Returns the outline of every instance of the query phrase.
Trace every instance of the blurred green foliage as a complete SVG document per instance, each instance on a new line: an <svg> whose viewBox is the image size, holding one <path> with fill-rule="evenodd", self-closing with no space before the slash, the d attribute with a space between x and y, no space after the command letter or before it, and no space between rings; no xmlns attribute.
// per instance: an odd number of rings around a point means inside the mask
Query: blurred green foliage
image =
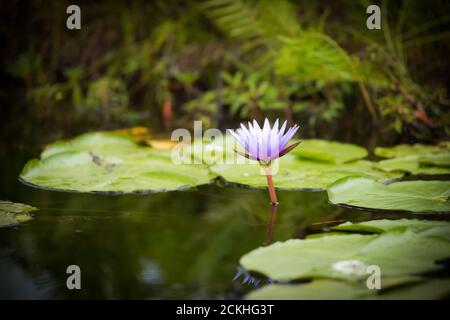
<svg viewBox="0 0 450 320"><path fill-rule="evenodd" d="M279 117L304 124L303 135L361 141L375 135L398 142L404 140L437 141L450 135L450 120L448 91L449 37L449 3L445 1L426 3L417 0L381 1L382 30L366 29L366 7L372 3L366 0L312 1L226 0L129 2L123 1L93 3L81 0L82 28L78 31L67 30L65 26L67 1L33 1L25 3L10 0L1 5L5 24L2 28L7 48L4 57L9 84L2 89L2 97L8 99L9 108L2 108L3 119L14 119L19 112L49 130L75 131L133 125L148 125L157 133L177 126L190 127L194 119L203 119L207 126L225 127L238 121L252 118Z"/></svg>

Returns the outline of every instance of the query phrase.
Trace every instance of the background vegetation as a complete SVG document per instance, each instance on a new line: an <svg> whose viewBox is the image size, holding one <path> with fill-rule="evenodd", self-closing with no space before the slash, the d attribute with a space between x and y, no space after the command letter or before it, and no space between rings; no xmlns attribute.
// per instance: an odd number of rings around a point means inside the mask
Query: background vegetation
<svg viewBox="0 0 450 320"><path fill-rule="evenodd" d="M0 92L3 101L1 111L3 139L9 140L19 136L32 141L43 136L49 140L90 130L99 130L140 125L149 127L156 136L180 126L190 127L194 119L204 120L204 125L225 128L248 118L279 117L302 124L302 136L349 140L367 145L416 141L433 142L449 137L450 119L448 89L450 3L446 1L373 1L357 0L321 1L258 0L150 1L78 1L82 14L82 29L70 31L65 26L69 1L23 1L2 0L3 76L6 81ZM382 30L366 29L366 7L377 2L382 8Z"/></svg>

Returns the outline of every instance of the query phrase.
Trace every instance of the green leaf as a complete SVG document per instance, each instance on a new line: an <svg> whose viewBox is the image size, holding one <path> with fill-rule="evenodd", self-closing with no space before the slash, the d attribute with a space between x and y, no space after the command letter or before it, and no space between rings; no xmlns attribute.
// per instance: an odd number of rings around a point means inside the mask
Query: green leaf
<svg viewBox="0 0 450 320"><path fill-rule="evenodd" d="M407 220L409 219L389 220L383 219L352 224L348 222L332 229L337 231L375 233L374 235L350 234L343 232L315 239L299 240L292 240L255 250L241 259L243 266L251 270L261 272L275 280L288 281L302 278L313 278L312 282L301 284L271 284L248 294L245 299L432 299L445 298L450 292L450 279L432 279L416 276L422 273L439 269L439 264L435 262L447 257L450 246L450 223L445 221ZM365 283L368 275L365 268L369 265L379 265L382 276L380 290L369 290ZM342 276L331 271L333 268L346 274ZM325 280L319 278L330 278L348 281ZM360 236L347 238L349 235ZM346 260L336 261L343 258ZM311 277L312 271L315 276Z"/></svg>
<svg viewBox="0 0 450 320"><path fill-rule="evenodd" d="M42 159L46 158L58 153L73 151L91 151L95 150L98 155L103 151L108 152L114 151L123 152L127 149L135 149L137 146L136 141L131 136L113 132L94 132L84 134L69 140L58 141L48 146L41 154Z"/></svg>
<svg viewBox="0 0 450 320"><path fill-rule="evenodd" d="M343 164L337 164L320 161L316 161L297 159L292 155L286 155L273 164L274 168L278 167L273 176L275 187L279 189L306 189L321 190L325 189L327 185L341 178L349 176L364 176L385 181L391 180L399 177L403 174L396 172L390 173L379 170L375 168L371 161L361 160ZM211 167L211 171L221 176L226 180L233 183L255 187L261 187L265 188L267 184L264 171L260 169L258 163L254 161L246 164L219 164Z"/></svg>
<svg viewBox="0 0 450 320"><path fill-rule="evenodd" d="M276 281L290 281L298 279L327 278L350 280L363 279L367 277L366 268L371 265L376 265L380 267L383 277L402 277L440 269L440 267L436 262L449 256L450 243L442 238L423 235L407 229L397 229L377 235L369 235L353 234L332 236L301 240L291 240L275 243L267 247L258 248L243 256L239 262L246 270L259 272ZM448 224L444 226L449 233Z"/></svg>
<svg viewBox="0 0 450 320"><path fill-rule="evenodd" d="M237 142L232 136L228 134L224 136L219 136L212 139L205 138L201 139L195 139L192 143L187 149L188 157L191 156L196 159L205 164L210 165L214 164L235 163L237 158L240 157L234 150L239 150L240 152L244 152L244 150Z"/></svg>
<svg viewBox="0 0 450 320"><path fill-rule="evenodd" d="M365 208L389 210L402 210L416 212L446 212L450 211L450 202L448 198L450 194L450 181L408 181L392 183L388 185L382 184L372 179L361 177L349 177L337 181L333 184L329 186L327 191L330 202L337 204L342 204Z"/></svg>
<svg viewBox="0 0 450 320"><path fill-rule="evenodd" d="M166 191L189 188L198 185L209 183L213 178L206 166L199 164L176 164L172 160L170 151L155 150L147 147L141 146L129 139L106 133L94 133L81 136L69 141L59 142L49 146L42 154L41 160L34 159L28 162L20 175L20 179L26 183L41 188L69 191L120 193Z"/></svg>
<svg viewBox="0 0 450 320"><path fill-rule="evenodd" d="M450 279L438 279L426 281L422 281L418 283L414 281L406 286L404 280L401 282L402 286L385 291L384 280L382 278L382 290L369 290L364 282L353 283L331 280L315 280L305 284L287 285L273 284L254 291L247 295L245 298L251 300L339 300L362 299L378 299L385 300L389 299L406 300L441 299L448 297L450 291Z"/></svg>
<svg viewBox="0 0 450 320"><path fill-rule="evenodd" d="M432 166L421 164L422 159L432 159L428 161L436 161L436 159L431 157L425 158L419 154L417 155L406 156L380 161L375 165L380 169L389 172L397 171L400 172L408 172L414 174L450 174L450 168L446 167ZM448 161L441 159L437 161Z"/></svg>
<svg viewBox="0 0 450 320"><path fill-rule="evenodd" d="M300 157L300 158L316 160L337 163L344 163L364 158L369 154L365 148L352 144L315 139L302 140L301 145L292 152Z"/></svg>
<svg viewBox="0 0 450 320"><path fill-rule="evenodd" d="M377 147L374 152L376 156L387 158L391 158L407 156L413 155L424 154L428 154L434 152L439 152L444 150L448 150L450 147L450 143L446 142L442 143L438 145L410 144L402 144L391 147Z"/></svg>
<svg viewBox="0 0 450 320"><path fill-rule="evenodd" d="M407 228L415 233L419 233L424 236L436 236L448 241L450 241L450 235L447 230L450 230L450 222L444 221L421 220L415 219L400 219L394 220L382 219L380 220L374 220L357 223L346 222L346 223L330 228L332 230L339 231L363 233L381 233L400 228Z"/></svg>
<svg viewBox="0 0 450 320"><path fill-rule="evenodd" d="M29 213L33 211L37 210L37 208L27 205L19 203L15 203L8 201L4 201L0 200L0 227L8 227L18 225L18 224L32 219L32 217Z"/></svg>
<svg viewBox="0 0 450 320"><path fill-rule="evenodd" d="M445 299L449 297L450 291L450 279L446 279L436 279L428 281L418 284L410 286L404 287L399 288L395 290L389 291L379 296L383 299L406 300L421 300L428 299L432 300L441 299Z"/></svg>
<svg viewBox="0 0 450 320"><path fill-rule="evenodd" d="M420 165L431 166L448 167L446 168L450 167L450 151L445 152L433 153L422 155L419 157L419 161Z"/></svg>
<svg viewBox="0 0 450 320"><path fill-rule="evenodd" d="M355 284L343 281L327 280L315 280L305 284L289 285L273 284L254 291L248 294L244 299L251 300L343 300L360 299L370 295L372 290L370 290L362 284Z"/></svg>
<svg viewBox="0 0 450 320"><path fill-rule="evenodd" d="M342 261L347 261L352 260L362 246L369 244L377 236L353 234L355 235L332 236L302 240L295 239L284 242L277 242L267 247L263 247L256 249L245 255L241 258L240 263L247 270L261 273L276 281L288 281L305 278L329 277L342 279L357 278L362 275L358 270L349 273L341 272L337 269L333 269L333 264Z"/></svg>

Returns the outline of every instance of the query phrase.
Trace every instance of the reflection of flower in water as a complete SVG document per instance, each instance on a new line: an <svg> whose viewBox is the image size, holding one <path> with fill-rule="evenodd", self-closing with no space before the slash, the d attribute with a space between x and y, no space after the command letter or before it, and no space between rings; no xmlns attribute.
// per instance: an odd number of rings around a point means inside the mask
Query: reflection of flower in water
<svg viewBox="0 0 450 320"><path fill-rule="evenodd" d="M236 274L232 280L232 282L234 282L239 279L239 278L242 274L244 276L241 283L243 286L243 284L252 285L252 283L254 287L258 287L260 284L262 280L261 279L257 279L249 274L249 272L241 268L239 268L236 273ZM266 283L270 284L273 283L273 280L269 279L267 279Z"/></svg>
<svg viewBox="0 0 450 320"><path fill-rule="evenodd" d="M143 269L139 276L140 280L145 283L150 284L159 284L163 283L163 276L161 271L159 267L156 263L151 260L147 259L143 259L142 262L143 265Z"/></svg>

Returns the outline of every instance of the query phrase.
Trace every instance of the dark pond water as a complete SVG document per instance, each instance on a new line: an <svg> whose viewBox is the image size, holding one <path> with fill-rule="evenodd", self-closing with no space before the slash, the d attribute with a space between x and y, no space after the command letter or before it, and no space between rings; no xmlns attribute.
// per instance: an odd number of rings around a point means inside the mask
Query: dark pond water
<svg viewBox="0 0 450 320"><path fill-rule="evenodd" d="M21 184L16 178L27 160L38 155L40 150L27 146L2 149L0 157L1 178L0 199L29 204L39 208L34 219L16 227L0 229L0 298L126 298L175 299L179 298L198 299L216 299L239 298L255 286L249 282L242 284L245 275L236 276L239 258L251 250L268 242L268 231L272 233L273 241L305 237L308 233L320 232L329 226L348 221L359 221L380 218L398 218L412 215L373 213L329 205L325 192L278 192L280 202L273 227L268 229L271 211L267 191L211 185L189 191L142 195L111 196L54 192L35 189ZM81 290L68 290L66 286L66 267L76 264L81 268Z"/></svg>

